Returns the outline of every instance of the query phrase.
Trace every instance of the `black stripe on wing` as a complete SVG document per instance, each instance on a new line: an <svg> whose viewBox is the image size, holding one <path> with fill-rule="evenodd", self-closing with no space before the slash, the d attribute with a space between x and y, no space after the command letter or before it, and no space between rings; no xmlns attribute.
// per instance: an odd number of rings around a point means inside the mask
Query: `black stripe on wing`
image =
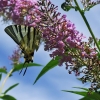
<svg viewBox="0 0 100 100"><path fill-rule="evenodd" d="M30 32L30 28L32 27L28 27L27 38L27 46L30 45L30 39L32 38Z"/></svg>
<svg viewBox="0 0 100 100"><path fill-rule="evenodd" d="M24 34L26 33L23 33L23 29L25 30L25 27L24 25L17 25L18 33L20 35L21 39L21 42L22 40L24 44L25 43L24 38ZM23 28L23 27L24 27L24 28Z"/></svg>
<svg viewBox="0 0 100 100"><path fill-rule="evenodd" d="M39 30L36 30L35 43L34 43L36 51L38 50L40 43L41 38L41 34Z"/></svg>
<svg viewBox="0 0 100 100"><path fill-rule="evenodd" d="M18 44L19 44L18 38L17 37L13 29L12 25L9 26L4 29L7 34ZM15 26L15 28L16 28L16 27ZM17 30L16 31L17 33Z"/></svg>

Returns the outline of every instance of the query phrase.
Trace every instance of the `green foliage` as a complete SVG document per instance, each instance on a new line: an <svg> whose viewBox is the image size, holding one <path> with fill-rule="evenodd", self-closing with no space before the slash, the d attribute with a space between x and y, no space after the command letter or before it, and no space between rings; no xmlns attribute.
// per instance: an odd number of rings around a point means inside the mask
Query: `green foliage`
<svg viewBox="0 0 100 100"><path fill-rule="evenodd" d="M84 90L88 92L89 90L90 89L79 87L72 87L75 88Z"/></svg>
<svg viewBox="0 0 100 100"><path fill-rule="evenodd" d="M0 98L3 100L18 100L16 99L12 96L11 95L7 95L6 93L18 85L20 83L16 83L18 84L15 84L11 86L6 90L5 91L4 93L0 94Z"/></svg>
<svg viewBox="0 0 100 100"><path fill-rule="evenodd" d="M61 4L61 8L65 11L68 11L72 9L75 9L75 11L78 11L79 9L76 4L76 6L72 6L70 3L70 0L65 0L67 1ZM96 3L93 4L92 2L90 5L89 3L87 7L83 7L85 8L81 10L84 14L85 11L88 11L92 8L98 4ZM74 0L74 1L75 1L76 0Z"/></svg>
<svg viewBox="0 0 100 100"><path fill-rule="evenodd" d="M15 84L9 87L4 93L5 94L10 90L17 86L19 83Z"/></svg>
<svg viewBox="0 0 100 100"><path fill-rule="evenodd" d="M70 11L68 10L75 9L77 12L77 8L68 4L68 3L65 2L61 4L61 8L65 11Z"/></svg>
<svg viewBox="0 0 100 100"><path fill-rule="evenodd" d="M93 93L86 96L79 100L100 100L100 94L99 94L95 92L93 92Z"/></svg>
<svg viewBox="0 0 100 100"><path fill-rule="evenodd" d="M100 53L99 51L97 55L99 60L100 60Z"/></svg>
<svg viewBox="0 0 100 100"><path fill-rule="evenodd" d="M55 59L53 59L49 62L48 63L41 71L37 77L34 83L35 84L40 77L41 77L47 72L51 69L57 66L59 62L60 57L57 56Z"/></svg>
<svg viewBox="0 0 100 100"><path fill-rule="evenodd" d="M100 100L100 94L95 92L90 92L87 88L75 87L73 88L76 88L81 89L85 91L75 91L63 90L61 91L68 92L76 94L83 96L85 96L79 100Z"/></svg>
<svg viewBox="0 0 100 100"><path fill-rule="evenodd" d="M18 84L15 84L9 87L4 93L0 94L0 98L3 100L18 100L16 99L12 96L11 95L7 95L6 93L18 85L20 83L16 83Z"/></svg>
<svg viewBox="0 0 100 100"><path fill-rule="evenodd" d="M100 38L98 41L98 45L100 46Z"/></svg>
<svg viewBox="0 0 100 100"><path fill-rule="evenodd" d="M0 73L4 73L7 74L7 72L4 68L0 68Z"/></svg>
<svg viewBox="0 0 100 100"><path fill-rule="evenodd" d="M34 67L38 66L38 67L42 66L42 65L34 63L25 63L27 64L22 63L21 64L15 65L14 64L14 68L13 72L21 70L23 68L29 67L33 67L34 65Z"/></svg>
<svg viewBox="0 0 100 100"><path fill-rule="evenodd" d="M2 78L2 74L0 74L0 82Z"/></svg>
<svg viewBox="0 0 100 100"><path fill-rule="evenodd" d="M18 100L13 97L14 96L9 95L5 95L1 97L0 98L3 100Z"/></svg>
<svg viewBox="0 0 100 100"><path fill-rule="evenodd" d="M7 79L7 77L9 75L11 74L9 73L7 74L7 73L7 72L4 68L0 68L0 72L8 75L6 76L6 77L3 82L1 85L0 90L0 98L3 100L18 100L16 99L12 96L11 95L7 95L6 93L18 85L20 83L15 84L11 86L6 90L4 91L6 92L2 93L3 86ZM2 74L0 74L0 82L2 78Z"/></svg>

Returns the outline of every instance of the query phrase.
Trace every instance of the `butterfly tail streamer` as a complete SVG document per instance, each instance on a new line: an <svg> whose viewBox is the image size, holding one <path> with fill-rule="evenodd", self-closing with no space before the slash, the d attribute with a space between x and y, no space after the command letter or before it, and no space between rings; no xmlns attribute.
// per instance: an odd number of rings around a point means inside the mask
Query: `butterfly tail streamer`
<svg viewBox="0 0 100 100"><path fill-rule="evenodd" d="M26 72L25 71L27 70L26 68L24 72L23 76L24 76ZM23 69L23 68L22 68L20 72L19 73L20 75ZM24 66L26 63L25 61L23 65L23 67L24 67Z"/></svg>
<svg viewBox="0 0 100 100"><path fill-rule="evenodd" d="M23 75L24 76L27 70L27 66L26 68Z"/></svg>

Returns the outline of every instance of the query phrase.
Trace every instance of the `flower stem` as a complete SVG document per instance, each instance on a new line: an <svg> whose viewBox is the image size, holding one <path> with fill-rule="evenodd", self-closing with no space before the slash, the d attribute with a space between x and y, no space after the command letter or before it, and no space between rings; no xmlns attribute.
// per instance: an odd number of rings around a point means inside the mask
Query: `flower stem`
<svg viewBox="0 0 100 100"><path fill-rule="evenodd" d="M12 68L7 75L3 81L0 87L0 96L2 92L2 91L7 80L12 73L14 69L15 68Z"/></svg>
<svg viewBox="0 0 100 100"><path fill-rule="evenodd" d="M74 0L75 3L78 9L78 10L80 13L88 29L92 37L93 38L96 45L99 51L100 51L100 46L98 44L94 34L92 31L90 26L84 14L84 13L80 8L76 0Z"/></svg>

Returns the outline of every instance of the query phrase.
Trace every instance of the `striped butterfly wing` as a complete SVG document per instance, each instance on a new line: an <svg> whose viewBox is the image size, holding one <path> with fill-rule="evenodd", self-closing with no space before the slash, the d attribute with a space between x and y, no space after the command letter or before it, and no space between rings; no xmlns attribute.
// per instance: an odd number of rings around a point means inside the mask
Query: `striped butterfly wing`
<svg viewBox="0 0 100 100"><path fill-rule="evenodd" d="M6 33L19 45L19 39L21 38L18 38L18 33L15 27L17 26L9 25L11 26L6 27L5 30Z"/></svg>
<svg viewBox="0 0 100 100"><path fill-rule="evenodd" d="M41 36L41 34L39 30L38 29L38 28L31 27L23 25L11 25L5 28L5 32L18 44L22 50L22 53L24 53L24 56L25 60L24 65L27 61L29 64L30 60L32 63L33 61L32 57L34 56L34 50L36 50L37 51L39 47ZM26 68L24 73L23 76L26 72L27 68Z"/></svg>
<svg viewBox="0 0 100 100"><path fill-rule="evenodd" d="M34 50L36 50L37 51L39 47L40 41L41 37L40 39L41 35L38 29L39 28L28 27L27 32L28 33L24 36L24 40L21 40L20 43L20 47L22 48L22 52L25 54L24 58L26 59L26 63L27 62L31 61L32 63L32 57L34 54ZM38 37L39 37L39 38L38 39ZM38 42L37 43L37 41L38 41Z"/></svg>

